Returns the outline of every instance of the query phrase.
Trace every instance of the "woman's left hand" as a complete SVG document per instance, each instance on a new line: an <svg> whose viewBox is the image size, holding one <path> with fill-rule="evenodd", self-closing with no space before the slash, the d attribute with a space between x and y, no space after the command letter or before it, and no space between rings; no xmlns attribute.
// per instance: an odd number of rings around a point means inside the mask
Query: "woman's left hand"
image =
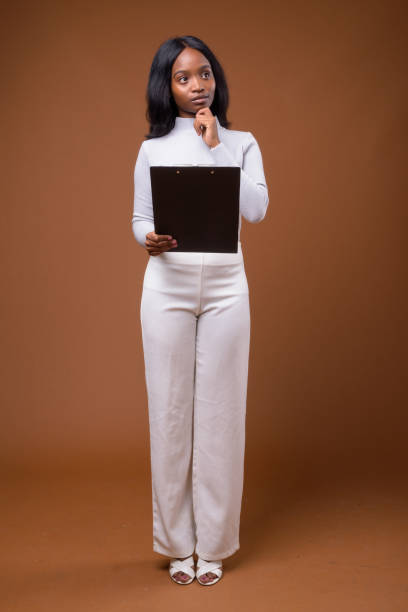
<svg viewBox="0 0 408 612"><path fill-rule="evenodd" d="M202 135L203 141L210 147L214 147L221 143L220 142L218 135L217 125L215 116L212 113L209 107L206 107L199 110L196 114L196 118L194 122L194 128L198 135Z"/></svg>

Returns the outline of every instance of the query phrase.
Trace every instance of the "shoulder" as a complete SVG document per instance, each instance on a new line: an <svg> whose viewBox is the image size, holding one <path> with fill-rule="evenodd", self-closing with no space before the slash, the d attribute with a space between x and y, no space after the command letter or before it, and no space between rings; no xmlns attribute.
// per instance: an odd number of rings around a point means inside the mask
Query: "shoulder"
<svg viewBox="0 0 408 612"><path fill-rule="evenodd" d="M143 141L140 147L140 151L148 157L156 152L159 152L163 147L175 145L174 140L173 134L170 132L164 136L147 139Z"/></svg>
<svg viewBox="0 0 408 612"><path fill-rule="evenodd" d="M219 128L223 134L227 135L234 139L243 141L246 140L251 133L247 131L238 130L226 128L220 125L219 124Z"/></svg>
<svg viewBox="0 0 408 612"><path fill-rule="evenodd" d="M157 153L159 153L165 141L167 140L168 136L161 137L143 140L140 145L138 155L139 158L147 163L150 159L154 158Z"/></svg>
<svg viewBox="0 0 408 612"><path fill-rule="evenodd" d="M254 136L251 131L234 130L225 128L222 126L219 127L224 138L233 144L241 145L244 151L252 145L254 144L258 144Z"/></svg>

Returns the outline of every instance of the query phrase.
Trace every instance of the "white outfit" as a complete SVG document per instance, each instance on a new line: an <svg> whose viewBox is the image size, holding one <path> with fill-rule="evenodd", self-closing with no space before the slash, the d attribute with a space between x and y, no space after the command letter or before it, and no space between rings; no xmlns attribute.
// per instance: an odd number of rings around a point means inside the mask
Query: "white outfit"
<svg viewBox="0 0 408 612"><path fill-rule="evenodd" d="M244 469L246 400L250 331L249 295L241 242L237 253L206 253L169 251L149 257L144 277L141 305L141 319L149 416L153 515L153 550L170 557L186 557L195 552L205 559L224 559L239 549L239 531ZM132 227L137 241L144 247L146 233L154 230L149 165L197 164L241 167L240 211L249 221L260 222L265 215L269 200L260 150L252 133L224 129L216 119L220 143L211 150L193 128L194 118L176 117L175 128L165 136L144 141L140 148L134 172L135 191Z"/></svg>

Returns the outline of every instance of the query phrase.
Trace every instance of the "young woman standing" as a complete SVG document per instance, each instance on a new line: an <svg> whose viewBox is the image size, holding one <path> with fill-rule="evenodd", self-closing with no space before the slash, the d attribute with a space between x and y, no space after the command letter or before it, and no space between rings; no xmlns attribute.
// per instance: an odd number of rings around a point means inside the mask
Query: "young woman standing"
<svg viewBox="0 0 408 612"><path fill-rule="evenodd" d="M240 239L241 215L255 224L265 217L269 200L260 149L252 133L228 129L226 114L229 98L224 71L215 56L205 43L193 36L171 38L161 45L152 61L147 92L149 131L139 150L134 173L134 206L132 224L135 239L148 251L149 257L144 277L141 305L141 321L149 418L153 517L153 550L170 558L169 574L178 584L190 584L195 576L202 585L215 584L222 576L223 560L239 549L239 532L244 470L246 402L250 333L249 293ZM211 253L172 251L177 244L177 236L155 234L149 168L153 165L174 165L189 164L240 167L240 214L237 253ZM198 557L196 572L194 566L194 551Z"/></svg>

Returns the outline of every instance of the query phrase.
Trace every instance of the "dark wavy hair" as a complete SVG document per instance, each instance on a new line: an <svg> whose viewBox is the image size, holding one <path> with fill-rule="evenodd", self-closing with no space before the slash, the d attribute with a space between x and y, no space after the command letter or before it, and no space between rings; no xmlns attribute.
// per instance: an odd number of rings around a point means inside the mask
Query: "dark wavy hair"
<svg viewBox="0 0 408 612"><path fill-rule="evenodd" d="M227 119L226 114L229 102L229 93L225 75L223 69L214 54L204 42L195 36L181 36L168 39L160 46L153 59L150 71L146 95L147 106L146 118L150 124L150 132L144 136L148 139L164 136L172 130L175 124L175 119L178 114L178 108L174 100L171 90L171 75L173 64L179 54L187 47L198 50L206 57L210 64L213 72L216 84L213 102L210 107L211 112L216 116L223 127L227 128L231 125Z"/></svg>

